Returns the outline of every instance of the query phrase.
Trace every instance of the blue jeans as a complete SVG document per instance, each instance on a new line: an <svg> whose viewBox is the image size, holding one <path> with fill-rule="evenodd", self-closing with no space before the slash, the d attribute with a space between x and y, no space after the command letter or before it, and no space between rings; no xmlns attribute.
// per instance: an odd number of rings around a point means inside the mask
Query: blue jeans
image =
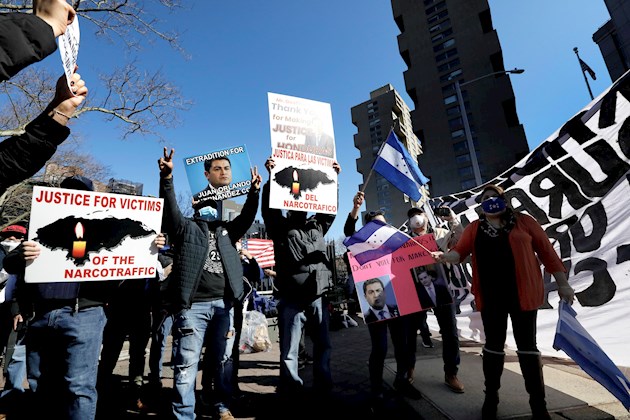
<svg viewBox="0 0 630 420"><path fill-rule="evenodd" d="M299 346L303 328L307 328L313 343L313 369L314 387L323 391L331 390L332 384L332 379L330 367L330 360L332 347L329 335L329 323L330 315L328 309L323 304L321 297L307 305L282 298L278 304L278 318L280 345L280 382L279 391L284 392L293 392L300 391L303 386L303 382L298 373Z"/></svg>
<svg viewBox="0 0 630 420"><path fill-rule="evenodd" d="M173 324L173 316L160 312L158 313L154 313L153 321L154 327L152 333L149 360L149 372L148 379L150 384L154 385L161 384L164 351L167 344L167 339L171 332Z"/></svg>
<svg viewBox="0 0 630 420"><path fill-rule="evenodd" d="M95 419L97 396L96 385L98 361L106 318L102 307L85 308L75 312L70 306L60 308L37 314L29 326L26 338L28 382L31 389L35 394L36 402L34 406L40 409L41 413L36 418L44 418L55 412L55 417L80 420Z"/></svg>
<svg viewBox="0 0 630 420"><path fill-rule="evenodd" d="M175 351L174 374L174 393L172 405L173 412L175 419L195 419L195 388L198 368L205 337L206 355L213 358L211 362L206 364L212 372L214 385L216 398L215 405L217 412L221 413L228 410L228 404L232 396L232 363L231 354L234 343L234 337L233 308L230 302L217 300L213 301L193 303L191 308L175 315L172 332Z"/></svg>

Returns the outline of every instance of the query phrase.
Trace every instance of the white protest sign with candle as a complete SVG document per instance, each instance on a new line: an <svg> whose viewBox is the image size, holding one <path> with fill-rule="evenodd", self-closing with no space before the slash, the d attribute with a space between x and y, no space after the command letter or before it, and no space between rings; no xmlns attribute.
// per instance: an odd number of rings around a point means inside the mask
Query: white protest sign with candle
<svg viewBox="0 0 630 420"><path fill-rule="evenodd" d="M80 39L80 32L78 20L78 16L75 16L72 24L68 26L66 32L58 38L59 40L59 50L67 81L71 92L72 92L72 87L70 83L73 72L74 73L77 61Z"/></svg>

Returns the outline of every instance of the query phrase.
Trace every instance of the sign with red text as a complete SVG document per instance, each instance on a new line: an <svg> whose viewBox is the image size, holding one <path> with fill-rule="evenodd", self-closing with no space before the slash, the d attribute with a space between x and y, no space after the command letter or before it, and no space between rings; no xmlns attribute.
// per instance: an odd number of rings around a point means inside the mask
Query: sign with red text
<svg viewBox="0 0 630 420"><path fill-rule="evenodd" d="M44 187L35 186L33 194L28 240L37 242L41 250L40 256L26 265L25 278L26 283L115 280L152 277L156 275L157 257L158 250L154 243L155 236L160 232L163 206L163 199L148 197Z"/></svg>
<svg viewBox="0 0 630 420"><path fill-rule="evenodd" d="M336 214L338 202L337 189L337 174L333 168L335 160L335 144L330 104L301 98L272 93L268 93L272 155L275 165L270 176L270 208L286 209L310 212Z"/></svg>
<svg viewBox="0 0 630 420"><path fill-rule="evenodd" d="M412 239L392 253L362 265L358 263L351 253L348 254L351 268L364 320L368 323L382 320L373 313L378 313L382 308L375 308L374 298L370 296L370 292L379 294L384 292L385 296L375 302L386 303L388 315L386 319L421 311L443 304L452 303L441 264L436 264L429 251L437 251L438 247L433 234L426 234ZM427 273L437 293L433 297L433 301L424 299L428 295L420 279L425 275L421 273ZM446 289L446 294L442 290L442 286Z"/></svg>

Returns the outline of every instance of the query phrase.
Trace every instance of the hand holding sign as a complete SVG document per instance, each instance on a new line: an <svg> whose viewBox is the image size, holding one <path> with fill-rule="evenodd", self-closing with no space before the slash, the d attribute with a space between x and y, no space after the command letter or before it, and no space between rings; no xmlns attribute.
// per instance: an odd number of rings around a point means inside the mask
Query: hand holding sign
<svg viewBox="0 0 630 420"><path fill-rule="evenodd" d="M72 24L76 16L76 12L66 0L33 0L33 8L34 14L51 26L55 37L57 37L65 33L68 25Z"/></svg>
<svg viewBox="0 0 630 420"><path fill-rule="evenodd" d="M24 241L22 245L20 253L24 260L28 261L36 259L41 253L41 249L38 243L33 241Z"/></svg>
<svg viewBox="0 0 630 420"><path fill-rule="evenodd" d="M84 81L78 73L73 73L70 82L72 92L68 87L65 74L57 80L55 96L49 105L46 110L49 114L53 118L62 125L66 125L68 121L73 115L78 107L85 99L88 93L88 89Z"/></svg>

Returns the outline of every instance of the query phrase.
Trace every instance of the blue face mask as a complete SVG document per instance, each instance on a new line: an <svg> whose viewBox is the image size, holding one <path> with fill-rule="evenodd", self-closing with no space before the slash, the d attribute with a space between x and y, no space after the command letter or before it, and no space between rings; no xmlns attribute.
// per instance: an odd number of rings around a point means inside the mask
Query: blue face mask
<svg viewBox="0 0 630 420"><path fill-rule="evenodd" d="M208 206L207 206L200 209L199 210L199 218L201 219L209 222L214 221L218 219L218 214L217 210L212 207Z"/></svg>
<svg viewBox="0 0 630 420"><path fill-rule="evenodd" d="M505 200L499 197L490 197L481 203L481 206L485 214L497 214L503 212L507 206Z"/></svg>

